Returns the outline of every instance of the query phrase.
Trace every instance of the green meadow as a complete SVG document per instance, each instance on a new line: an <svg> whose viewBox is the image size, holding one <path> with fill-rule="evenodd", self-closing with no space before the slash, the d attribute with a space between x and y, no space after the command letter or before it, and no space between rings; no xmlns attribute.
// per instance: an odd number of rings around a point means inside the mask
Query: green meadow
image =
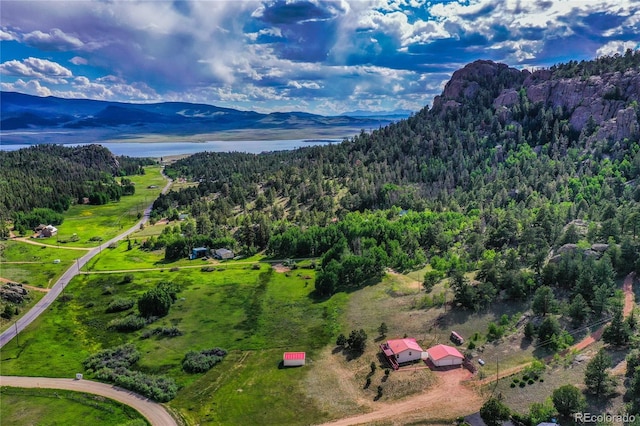
<svg viewBox="0 0 640 426"><path fill-rule="evenodd" d="M83 393L63 390L43 389L27 389L7 387L0 387L0 408L2 424L9 425L70 425L89 424L105 426L142 426L150 424L136 410L124 404L99 396Z"/></svg>
<svg viewBox="0 0 640 426"><path fill-rule="evenodd" d="M230 264L218 265L211 273L193 269L135 272L133 281L127 283L126 274L89 274L76 277L53 306L20 335L20 347L15 340L3 348L0 356L3 374L60 377L70 377L83 370L82 362L90 353L130 341L143 353L135 368L148 373L163 374L173 377L181 388L177 398L169 403L192 424L244 424L248 422L269 424L294 424L327 417L306 396L302 388L308 368L282 369L280 363L284 351L305 351L311 359L332 340L340 329L339 317L347 302L347 296L341 293L328 300L318 301L312 298L314 270L302 268L284 273L277 272L266 264ZM109 330L107 326L112 319L125 316L128 312L106 313L106 305L116 297L135 298L165 279L178 285L180 292L168 315L136 332L122 333ZM181 370L181 361L187 351L223 347L230 353L221 363L205 374L187 374ZM176 337L142 337L145 331L157 327L177 327L183 334Z"/></svg>
<svg viewBox="0 0 640 426"><path fill-rule="evenodd" d="M84 251L35 245L22 242L9 240L0 242L0 277L22 283L44 288L48 287L79 257L87 253ZM60 263L53 263L58 259Z"/></svg>
<svg viewBox="0 0 640 426"><path fill-rule="evenodd" d="M65 214L65 220L58 228L57 240L71 246L84 247L95 247L102 241L106 241L114 237L134 224L147 206L155 200L167 182L162 175L160 166L146 166L144 175L127 176L136 186L135 194L131 196L122 196L121 201L98 206L77 204L72 206ZM56 239L51 238L52 244L55 244ZM150 189L149 186L156 186Z"/></svg>

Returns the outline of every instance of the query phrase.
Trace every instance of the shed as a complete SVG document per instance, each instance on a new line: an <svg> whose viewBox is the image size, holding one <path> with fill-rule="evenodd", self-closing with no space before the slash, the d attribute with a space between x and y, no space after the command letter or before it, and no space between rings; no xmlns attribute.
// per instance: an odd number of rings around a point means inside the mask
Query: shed
<svg viewBox="0 0 640 426"><path fill-rule="evenodd" d="M283 356L283 364L285 367L304 366L306 361L306 352L285 352Z"/></svg>
<svg viewBox="0 0 640 426"><path fill-rule="evenodd" d="M451 331L450 338L450 340L459 345L463 344L464 342L464 340L462 336L455 331Z"/></svg>
<svg viewBox="0 0 640 426"><path fill-rule="evenodd" d="M440 344L428 349L428 357L431 361L436 367L440 367L457 365L461 365L464 360L464 356L456 348L446 345Z"/></svg>
<svg viewBox="0 0 640 426"><path fill-rule="evenodd" d="M224 248L220 248L213 251L213 256L217 259L221 260L232 259L234 258L234 252L228 249Z"/></svg>
<svg viewBox="0 0 640 426"><path fill-rule="evenodd" d="M196 247L198 248L193 248L190 257L191 260L199 258L204 257L207 255L208 249L205 247Z"/></svg>

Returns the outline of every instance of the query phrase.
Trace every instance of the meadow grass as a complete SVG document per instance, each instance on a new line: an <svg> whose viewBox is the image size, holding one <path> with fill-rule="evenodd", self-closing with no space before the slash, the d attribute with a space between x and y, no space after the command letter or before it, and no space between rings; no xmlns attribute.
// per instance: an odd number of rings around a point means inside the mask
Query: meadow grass
<svg viewBox="0 0 640 426"><path fill-rule="evenodd" d="M47 389L27 389L2 386L0 390L0 413L2 413L2 424L11 425L68 425L89 424L109 426L115 425L145 426L149 424L136 410L124 404L99 396L74 391Z"/></svg>
<svg viewBox="0 0 640 426"><path fill-rule="evenodd" d="M270 419L279 424L300 424L323 416L304 393L301 385L310 368L283 370L278 367L284 351L306 351L310 357L330 342L339 326L339 312L343 310L347 298L342 295L321 302L312 298L314 271L307 268L280 274L264 263L257 269L248 264L226 265L212 272L190 269L137 272L132 283L124 283L124 274L95 274L76 277L67 287L64 295L20 335L20 346L13 340L0 353L4 374L58 377L72 377L75 373L83 371L82 362L88 355L98 350L127 342L133 342L143 354L135 368L149 373L170 375L181 387L178 397L169 404L195 423L243 424L252 419ZM106 305L116 297L137 297L164 279L179 285L178 298L167 316L134 333L118 333L107 329L108 321L128 313L105 313ZM180 363L187 351L217 347L229 349L230 355L206 375L188 374L182 371ZM159 337L141 338L144 331L156 327L178 327L184 335L171 338ZM216 386L212 386L208 378L219 375ZM209 410L214 407L215 417Z"/></svg>
<svg viewBox="0 0 640 426"><path fill-rule="evenodd" d="M135 184L136 188L135 194L131 196L124 196L117 202L97 206L91 205L75 204L64 214L65 218L64 222L58 226L58 232L57 241L63 241L70 240L75 234L79 240L65 243L71 246L82 247L95 247L101 242L93 239L101 238L103 242L111 239L134 224L147 206L157 198L166 181L162 175L160 166L146 166L144 175L135 175L127 177ZM150 189L149 186L156 186Z"/></svg>
<svg viewBox="0 0 640 426"><path fill-rule="evenodd" d="M0 246L0 277L22 283L44 288L48 287L71 266L75 259L85 254L84 251L50 247L35 245L18 241L1 241ZM12 262L28 262L26 263L10 263ZM54 260L61 260L55 264Z"/></svg>

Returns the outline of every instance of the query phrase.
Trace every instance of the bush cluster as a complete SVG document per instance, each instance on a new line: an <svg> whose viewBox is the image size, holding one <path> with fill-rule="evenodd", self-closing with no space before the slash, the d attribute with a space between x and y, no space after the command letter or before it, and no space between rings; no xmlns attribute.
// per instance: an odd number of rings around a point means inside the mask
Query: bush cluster
<svg viewBox="0 0 640 426"><path fill-rule="evenodd" d="M207 371L220 362L227 353L226 350L219 348L212 348L214 349L203 350L199 352L191 351L186 354L182 362L183 370L189 373L202 373Z"/></svg>
<svg viewBox="0 0 640 426"><path fill-rule="evenodd" d="M157 327L155 328L144 332L141 337L143 339L147 339L155 335L163 337L174 337L179 336L184 333L176 327Z"/></svg>
<svg viewBox="0 0 640 426"><path fill-rule="evenodd" d="M111 313L125 311L132 308L135 305L136 301L135 299L121 298L116 298L111 301L107 307L106 312Z"/></svg>
<svg viewBox="0 0 640 426"><path fill-rule="evenodd" d="M157 287L146 292L139 298L137 304L141 315L146 318L153 317L162 317L168 314L172 303L177 299L177 287L171 283L167 282L161 282Z"/></svg>
<svg viewBox="0 0 640 426"><path fill-rule="evenodd" d="M118 318L114 319L108 323L107 328L115 330L121 332L130 332L139 330L143 328L147 323L146 319L136 315L129 315L122 318Z"/></svg>
<svg viewBox="0 0 640 426"><path fill-rule="evenodd" d="M174 380L164 376L156 376L142 373L124 368L104 368L96 372L96 377L101 380L112 382L118 386L122 387L153 399L159 402L168 402L176 396L178 388Z"/></svg>
<svg viewBox="0 0 640 426"><path fill-rule="evenodd" d="M140 359L140 354L133 344L126 344L100 351L90 356L83 362L83 366L88 370L96 371L105 368L128 368Z"/></svg>
<svg viewBox="0 0 640 426"><path fill-rule="evenodd" d="M160 402L166 402L174 398L177 392L177 386L172 379L160 376L153 376L128 369L139 360L140 354L133 344L126 344L116 347L103 350L88 357L83 363L85 369L89 372L95 372L96 378L114 383L119 386L136 392Z"/></svg>

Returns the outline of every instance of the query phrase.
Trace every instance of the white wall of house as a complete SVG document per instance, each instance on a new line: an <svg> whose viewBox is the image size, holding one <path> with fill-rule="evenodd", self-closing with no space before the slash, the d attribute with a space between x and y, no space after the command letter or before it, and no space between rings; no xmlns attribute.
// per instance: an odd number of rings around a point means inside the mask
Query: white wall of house
<svg viewBox="0 0 640 426"><path fill-rule="evenodd" d="M396 354L396 359L398 363L402 363L414 361L422 359L421 358L422 353L423 352L414 350L408 349L406 350Z"/></svg>

